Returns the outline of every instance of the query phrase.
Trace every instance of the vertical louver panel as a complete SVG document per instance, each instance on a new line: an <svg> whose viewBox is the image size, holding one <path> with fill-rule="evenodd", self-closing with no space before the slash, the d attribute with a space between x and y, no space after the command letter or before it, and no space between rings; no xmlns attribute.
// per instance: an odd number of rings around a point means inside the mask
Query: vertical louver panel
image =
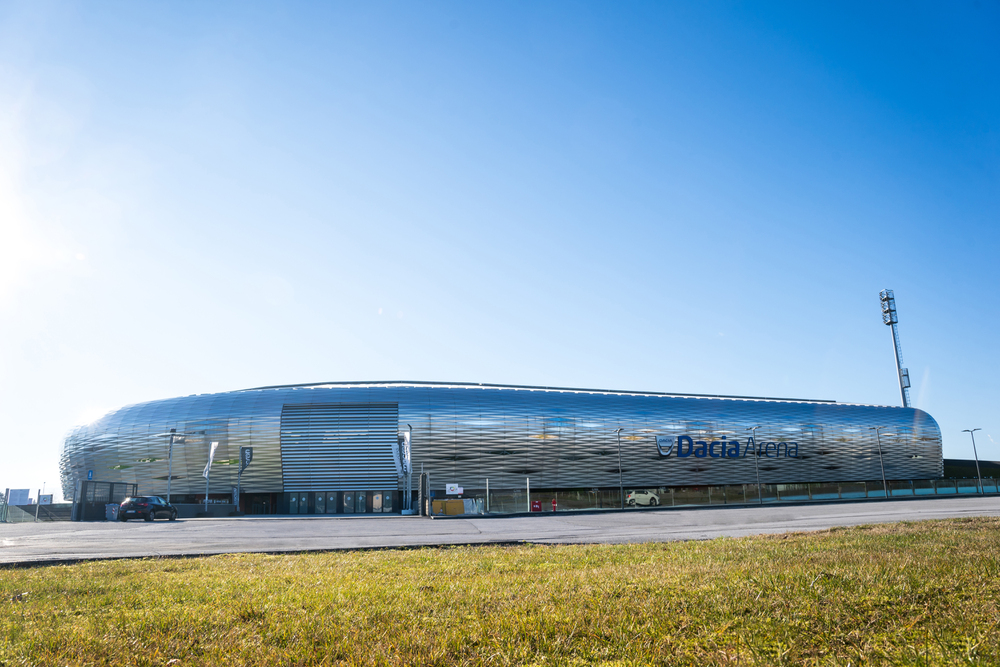
<svg viewBox="0 0 1000 667"><path fill-rule="evenodd" d="M397 486L397 476L393 456L398 430L398 403L324 403L320 404L284 404L281 414L280 441L284 491L339 490L357 490Z"/></svg>

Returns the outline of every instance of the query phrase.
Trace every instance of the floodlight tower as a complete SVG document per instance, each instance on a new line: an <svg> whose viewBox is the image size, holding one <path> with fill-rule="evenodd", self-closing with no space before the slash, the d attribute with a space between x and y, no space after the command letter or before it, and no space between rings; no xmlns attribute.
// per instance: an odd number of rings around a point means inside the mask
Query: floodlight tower
<svg viewBox="0 0 1000 667"><path fill-rule="evenodd" d="M903 406L907 408L911 407L909 394L910 382L908 370L902 366L902 356L898 333L898 318L894 299L893 290L885 289L880 292L881 307L883 319L883 323L891 327L895 358L902 402Z"/></svg>

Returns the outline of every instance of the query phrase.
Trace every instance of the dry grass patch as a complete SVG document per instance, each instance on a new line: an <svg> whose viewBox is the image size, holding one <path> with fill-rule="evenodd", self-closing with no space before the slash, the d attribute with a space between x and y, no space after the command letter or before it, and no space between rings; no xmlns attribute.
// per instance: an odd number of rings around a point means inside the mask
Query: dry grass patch
<svg viewBox="0 0 1000 667"><path fill-rule="evenodd" d="M241 555L186 559L112 561L0 571L0 665L318 665L349 664L498 665L965 664L1000 665L1000 521L986 518L871 526L814 533L666 544L452 548L279 556Z"/></svg>

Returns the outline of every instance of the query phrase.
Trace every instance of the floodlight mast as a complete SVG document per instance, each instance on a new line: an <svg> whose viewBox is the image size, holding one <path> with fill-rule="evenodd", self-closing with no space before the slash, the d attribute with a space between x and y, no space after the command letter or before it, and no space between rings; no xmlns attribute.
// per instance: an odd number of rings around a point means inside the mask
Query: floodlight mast
<svg viewBox="0 0 1000 667"><path fill-rule="evenodd" d="M885 289L880 292L880 299L883 319L883 323L891 328L898 379L903 407L911 407L909 394L910 382L908 370L902 366L903 362L898 332L898 317L895 304L893 290Z"/></svg>

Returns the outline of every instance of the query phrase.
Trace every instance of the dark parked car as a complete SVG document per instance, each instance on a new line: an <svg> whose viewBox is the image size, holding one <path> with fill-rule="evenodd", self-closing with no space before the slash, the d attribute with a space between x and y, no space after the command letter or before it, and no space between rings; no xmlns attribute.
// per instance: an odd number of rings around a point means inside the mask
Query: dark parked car
<svg viewBox="0 0 1000 667"><path fill-rule="evenodd" d="M171 521L177 520L177 509L158 496L144 496L138 497L126 498L120 505L118 516L119 520L124 521L136 518L142 518L147 521L152 521L158 518L167 518Z"/></svg>

